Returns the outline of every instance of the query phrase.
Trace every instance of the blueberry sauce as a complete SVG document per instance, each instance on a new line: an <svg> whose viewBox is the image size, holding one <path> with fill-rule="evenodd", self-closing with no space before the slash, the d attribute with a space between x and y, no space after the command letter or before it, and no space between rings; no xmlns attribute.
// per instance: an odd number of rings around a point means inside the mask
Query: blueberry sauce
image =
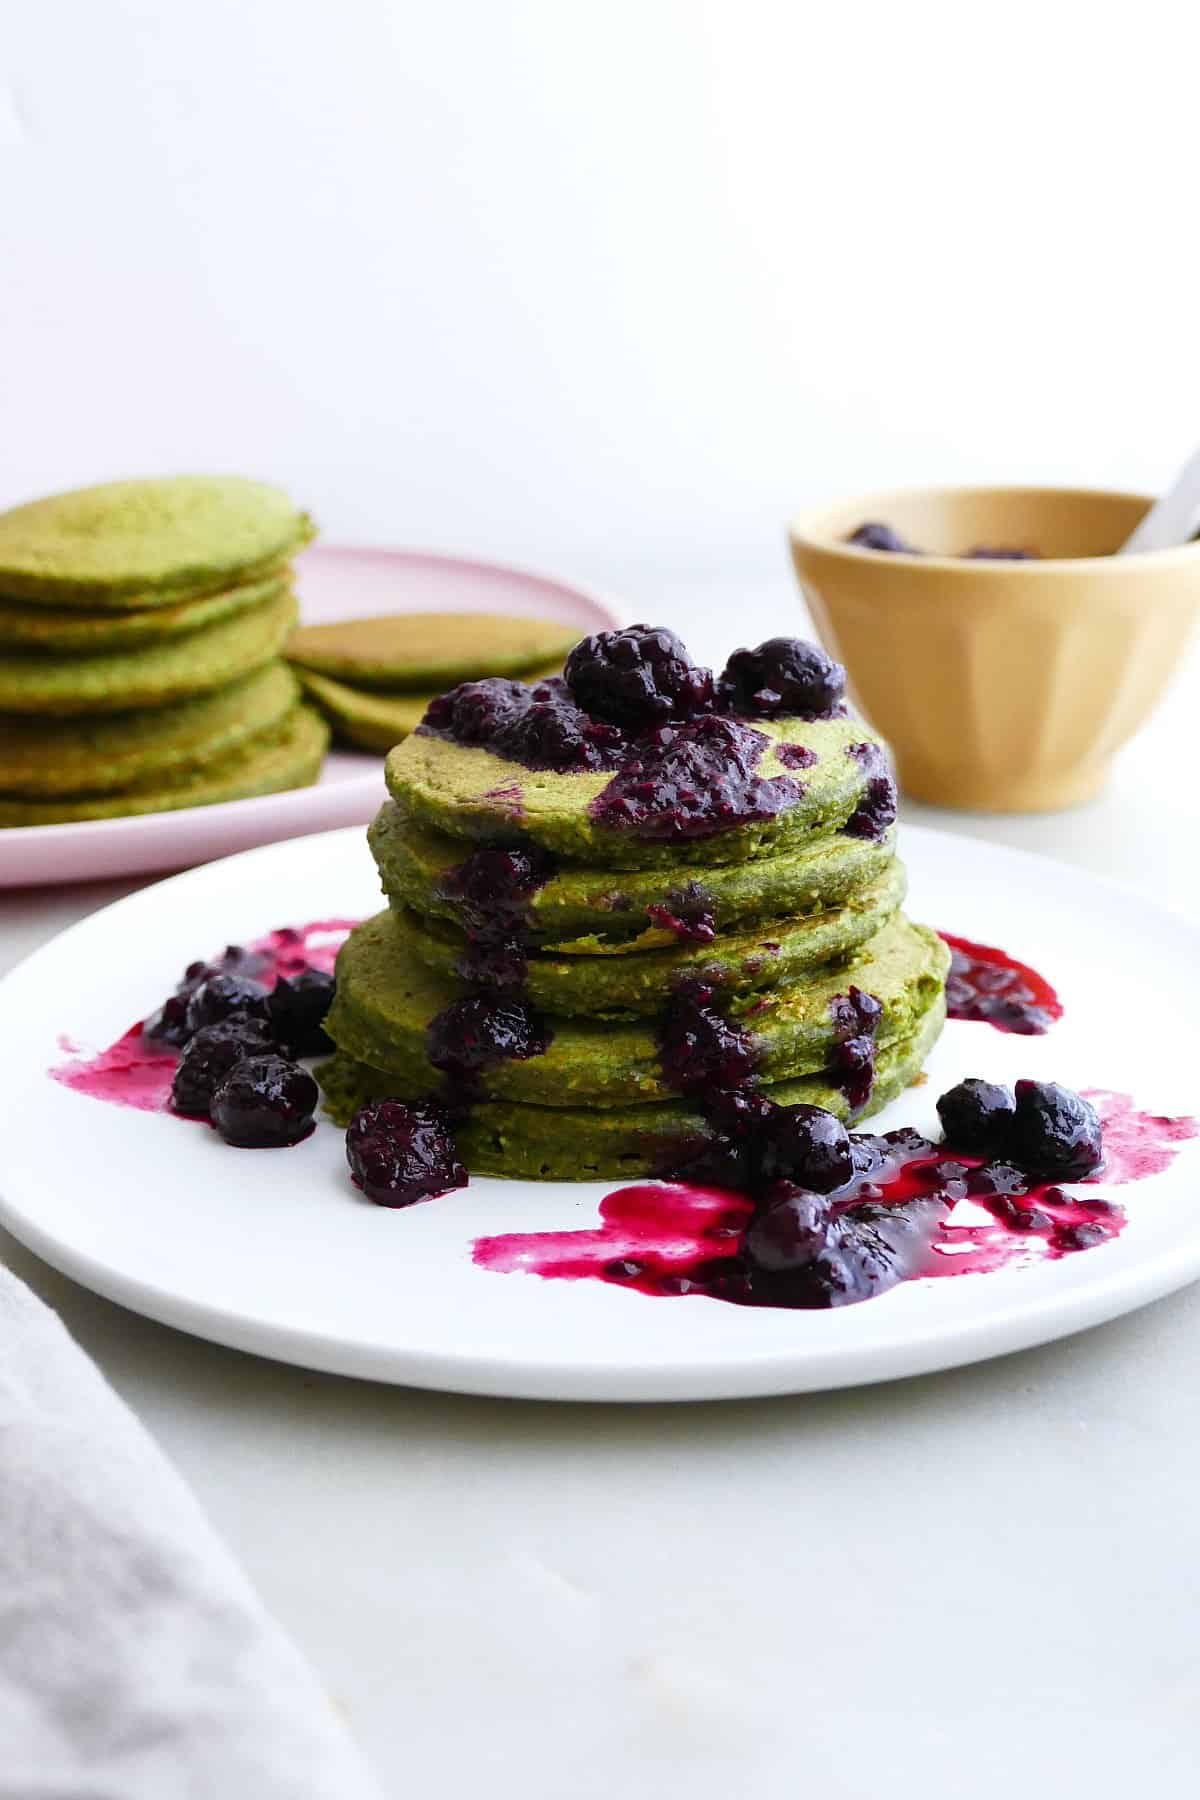
<svg viewBox="0 0 1200 1800"><path fill-rule="evenodd" d="M866 777L866 783L863 798L842 829L845 834L875 841L881 840L897 817L898 799L895 782L888 765L885 753L879 744L868 741L847 746L846 754L858 761Z"/></svg>
<svg viewBox="0 0 1200 1800"><path fill-rule="evenodd" d="M516 849L481 849L440 875L435 892L453 908L466 932L466 945L457 960L457 973L470 984L507 988L518 987L526 981L531 901L558 868L556 858L536 846Z"/></svg>
<svg viewBox="0 0 1200 1800"><path fill-rule="evenodd" d="M730 719L709 715L678 726L666 725L640 738L609 783L591 803L589 813L598 824L655 841L679 841L710 836L722 830L774 818L797 803L805 790L790 777L763 778L755 771L771 740L762 733Z"/></svg>
<svg viewBox="0 0 1200 1800"><path fill-rule="evenodd" d="M941 936L951 950L951 967L946 986L947 1014L952 1019L986 1022L1000 1031L1022 1035L1042 1035L1062 1016L1063 1008L1052 985L1034 969L1008 955L1005 951L942 932Z"/></svg>
<svg viewBox="0 0 1200 1800"><path fill-rule="evenodd" d="M432 701L417 729L420 734L441 736L464 745L484 746L497 756L534 770L579 772L617 767L626 749L626 739L619 728L582 710L561 678L555 677L531 686L515 681L493 678L464 683Z"/></svg>
<svg viewBox="0 0 1200 1800"><path fill-rule="evenodd" d="M90 1057L79 1055L47 1072L61 1085L104 1102L150 1112L169 1111L180 1047L168 1039L148 1035L146 1027L160 1019L166 1007L138 1022L113 1043ZM297 928L283 927L243 946L233 946L213 962L191 964L178 991L184 1001L178 1017L181 1023L191 994L207 976L235 967L271 990L280 978L295 979L309 970L332 972L338 950L357 921L343 918L325 918Z"/></svg>
<svg viewBox="0 0 1200 1800"><path fill-rule="evenodd" d="M707 944L715 941L716 927L713 898L700 882L693 880L686 883L682 889L668 894L663 903L648 905L645 910L652 923L672 932L681 940L698 944Z"/></svg>
<svg viewBox="0 0 1200 1800"><path fill-rule="evenodd" d="M709 671L694 664L678 636L662 628L641 624L585 638L569 655L564 674L533 685L497 678L464 683L431 701L417 731L480 748L534 771L611 772L613 778L591 804L591 817L602 826L665 842L698 838L774 817L800 800L804 786L787 776L765 779L756 768L770 741L730 712L756 719L843 717L845 670L817 646L792 638L771 639L753 650L735 651L716 686ZM882 758L856 820L846 829L879 837L894 817L894 790ZM810 767L816 755L803 745L777 746L779 759L789 770ZM516 817L522 809L522 789L516 785L491 789L486 798L505 800Z"/></svg>
<svg viewBox="0 0 1200 1800"><path fill-rule="evenodd" d="M876 997L851 986L847 994L833 997L829 1008L836 1035L836 1041L830 1064L830 1073L835 1083L845 1095L852 1114L861 1111L870 1098L875 1081L876 1037L883 1006Z"/></svg>
<svg viewBox="0 0 1200 1800"><path fill-rule="evenodd" d="M752 1086L757 1082L762 1050L752 1033L725 1016L715 1004L715 989L700 978L689 978L682 983L661 1016L658 1032L659 1057L664 1081L674 1091L703 1098L709 1094Z"/></svg>
<svg viewBox="0 0 1200 1800"><path fill-rule="evenodd" d="M786 1276L747 1262L746 1239L756 1212L752 1198L725 1188L678 1182L640 1184L619 1189L600 1203L600 1224L592 1229L508 1234L477 1239L472 1250L476 1266L499 1272L524 1272L550 1279L593 1279L656 1296L699 1294L737 1304L810 1308L868 1298L907 1279L978 1274L1068 1255L1112 1241L1127 1223L1122 1208L1101 1196L1063 1188L932 1144L904 1130L877 1137L852 1133L856 1180L829 1197L806 1195L807 1202L825 1200L821 1228L839 1224L826 1290L810 1275L790 1287ZM1105 1125L1106 1164L1101 1178L1106 1186L1121 1185L1162 1172L1182 1142L1200 1135L1200 1121L1138 1112L1129 1096L1095 1091L1089 1095ZM885 1230L889 1213L907 1222L904 1229ZM799 1189L784 1197L794 1209Z"/></svg>

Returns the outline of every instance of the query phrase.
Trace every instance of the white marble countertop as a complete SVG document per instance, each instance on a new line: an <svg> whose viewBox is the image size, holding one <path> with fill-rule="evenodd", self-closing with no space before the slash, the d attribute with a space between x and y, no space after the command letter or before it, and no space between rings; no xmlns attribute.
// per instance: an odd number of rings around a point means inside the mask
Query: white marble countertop
<svg viewBox="0 0 1200 1800"><path fill-rule="evenodd" d="M176 1462L274 1610L336 1695L390 1794L565 1800L718 1799L730 1795L1005 1800L1014 1792L1191 1800L1200 1756L1196 1571L1200 1566L1200 1287L1065 1342L949 1374L845 1393L748 1403L635 1409L493 1402L390 1389L278 1366L189 1338L120 1310L58 1276L0 1233L0 1255L52 1304ZM1200 796L1193 723L1200 680L1194 663L1097 804L1070 816L988 820L909 807L907 817L1048 853L1136 885L1196 914ZM642 583L639 610L688 622L701 655L727 650L731 615L741 642L785 628L796 609L782 582L752 599ZM0 965L6 967L62 927L136 884L0 894Z"/></svg>

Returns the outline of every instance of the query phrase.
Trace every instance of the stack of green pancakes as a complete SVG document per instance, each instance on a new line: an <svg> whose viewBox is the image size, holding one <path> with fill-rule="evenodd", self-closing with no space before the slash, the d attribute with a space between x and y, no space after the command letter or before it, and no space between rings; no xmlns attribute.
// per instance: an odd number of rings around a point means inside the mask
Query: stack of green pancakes
<svg viewBox="0 0 1200 1800"><path fill-rule="evenodd" d="M338 741L355 748L384 754L416 729L433 697L457 683L483 677L513 676L530 683L558 673L578 631L553 620L473 613L410 613L386 615L299 627L288 641L287 654L311 702L323 713Z"/></svg>
<svg viewBox="0 0 1200 1800"><path fill-rule="evenodd" d="M541 771L425 726L389 755L389 797L368 833L388 907L353 931L338 960L336 997L326 1025L337 1052L319 1071L329 1112L342 1124L368 1099L443 1096L457 1110L457 1149L472 1172L532 1178L587 1179L676 1172L715 1143L713 1098L679 1075L691 1021L728 1028L753 1065L752 1088L781 1103L811 1102L845 1117L866 1117L915 1081L943 1023L947 949L936 933L904 916L905 874L895 852L894 798L871 814L886 754L860 720L844 716L734 721L754 733L755 779L776 784L787 804L749 809L705 833L674 832L649 783L640 829L623 828L611 804L613 769ZM517 1049L479 1062L464 1090L446 1086L445 1021L466 1019L473 995L486 1007L517 1006ZM865 1032L873 1071L856 1091L845 1052ZM535 1022L521 1047L521 1020Z"/></svg>
<svg viewBox="0 0 1200 1800"><path fill-rule="evenodd" d="M241 478L183 477L109 483L46 498L0 514L0 826L39 825L153 812L240 798L308 784L319 772L329 732L308 706L281 653L297 617L289 560L314 535L310 521L276 488Z"/></svg>

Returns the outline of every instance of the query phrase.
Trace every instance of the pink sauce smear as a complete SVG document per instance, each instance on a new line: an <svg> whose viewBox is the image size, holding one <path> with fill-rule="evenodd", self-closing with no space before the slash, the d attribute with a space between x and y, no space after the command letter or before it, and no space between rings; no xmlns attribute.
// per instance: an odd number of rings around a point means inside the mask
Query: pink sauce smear
<svg viewBox="0 0 1200 1800"><path fill-rule="evenodd" d="M89 1057L78 1055L49 1071L50 1077L71 1090L105 1102L145 1112L167 1112L179 1051L144 1037L140 1020L108 1047ZM341 945L358 920L328 917L301 926L279 928L244 946L256 960L245 969L269 987L281 977L294 977L309 967L331 973ZM75 1048L66 1040L61 1040L64 1049Z"/></svg>
<svg viewBox="0 0 1200 1800"><path fill-rule="evenodd" d="M754 1206L745 1196L725 1190L670 1182L637 1184L616 1190L600 1203L600 1225L584 1230L505 1234L477 1239L472 1249L475 1265L497 1272L526 1272L550 1279L593 1279L658 1296L701 1294L739 1304L760 1304L738 1279L735 1261ZM982 1166L983 1158L960 1156L941 1148L903 1159L885 1181L857 1183L838 1198L838 1212L850 1212L863 1201L898 1206L917 1199L943 1199L946 1211L927 1241L915 1243L912 1265L899 1269L897 1280L986 1273L1021 1262L1057 1259L1114 1239L1126 1225L1124 1209L1107 1199L1074 1191L1094 1184L1030 1183L1028 1192L1016 1197L968 1195L964 1180L947 1179L947 1163L966 1172ZM1103 1122L1106 1162L1098 1179L1106 1186L1123 1185L1164 1171L1183 1142L1200 1134L1200 1121L1137 1111L1129 1096L1103 1091L1088 1093Z"/></svg>

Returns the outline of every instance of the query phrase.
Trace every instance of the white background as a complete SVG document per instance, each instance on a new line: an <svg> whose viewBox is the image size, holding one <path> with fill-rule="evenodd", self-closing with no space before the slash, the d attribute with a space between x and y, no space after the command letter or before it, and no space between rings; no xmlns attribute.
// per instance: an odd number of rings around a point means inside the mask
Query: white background
<svg viewBox="0 0 1200 1800"><path fill-rule="evenodd" d="M1198 436L1196 124L1200 17L1170 0L1138 4L686 0L39 0L11 10L0 92L2 195L0 503L112 474L227 467L284 480L337 538L474 549L612 585L660 568L764 578L783 569L782 522L798 505L842 492L919 479L1051 479L1158 489Z"/></svg>
<svg viewBox="0 0 1200 1800"><path fill-rule="evenodd" d="M232 468L283 480L338 539L458 548L535 564L612 589L716 655L794 614L782 524L798 505L905 480L1044 479L1158 489L1200 436L1197 215L1200 15L1180 4L800 4L691 0L327 0L38 0L13 9L0 88L0 504L79 481L138 472ZM1191 1799L1197 1764L1197 1289L1068 1343L949 1375L842 1395L699 1409L569 1409L447 1399L305 1375L191 1341L91 1298L6 1241L3 1255L52 1302L178 1462L268 1600L337 1696L391 1794L721 1796L753 1788L767 1800L1076 1794ZM936 821L1037 847L1196 905L1196 676L1183 680L1096 806L1058 818ZM3 963L117 890L0 895Z"/></svg>

